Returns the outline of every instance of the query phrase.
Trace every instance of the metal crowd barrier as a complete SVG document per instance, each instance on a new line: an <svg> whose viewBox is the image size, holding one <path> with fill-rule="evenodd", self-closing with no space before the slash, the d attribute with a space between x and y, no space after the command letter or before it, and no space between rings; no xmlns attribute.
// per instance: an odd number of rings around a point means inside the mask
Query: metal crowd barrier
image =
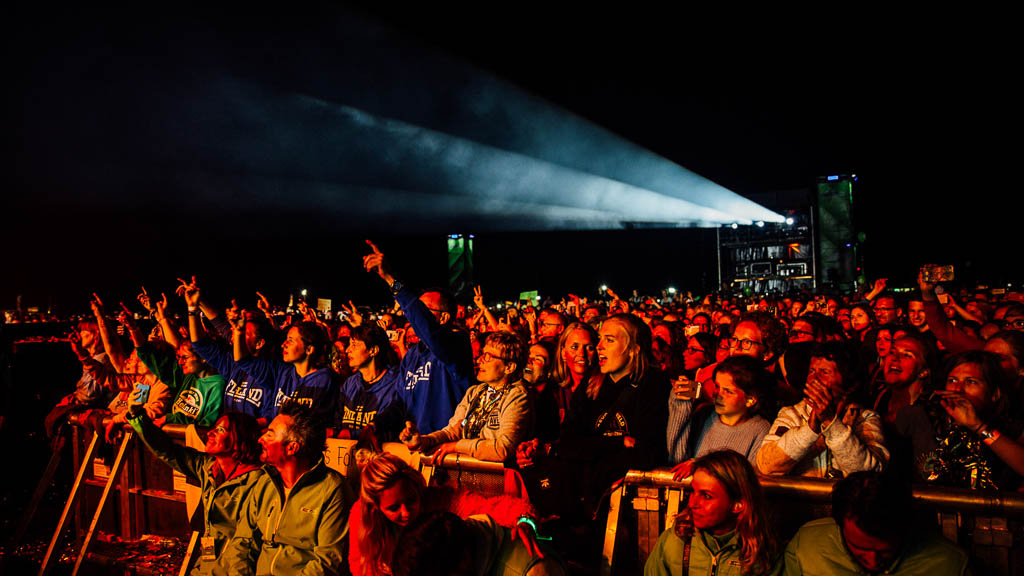
<svg viewBox="0 0 1024 576"><path fill-rule="evenodd" d="M1019 544L1024 538L1024 494L1004 491L981 491L920 485L913 488L913 495L918 505L935 511L937 524L944 536L969 551L977 573L1012 576L1024 574L1024 555ZM685 504L684 491L689 488L690 478L675 482L669 469L660 469L651 471L629 471L620 487L613 492L607 521L601 571L602 576L630 572L640 569L660 535ZM820 511L830 507L831 493L835 480L797 477L759 477L769 505L780 506L789 500L813 505ZM628 567L615 565L624 544L635 544L637 564ZM801 512L787 505L786 515ZM624 542L623 532L628 534L629 542ZM624 503L631 503L630 510L624 509ZM806 516L800 523L814 519Z"/></svg>
<svg viewBox="0 0 1024 576"><path fill-rule="evenodd" d="M87 436L77 414L69 417L75 479L39 570L38 576L47 576L55 563L67 528L73 522L78 553L72 575L76 576L88 558L105 510L115 494L118 507L117 530L124 540L133 540L150 531L151 523L146 511L146 497L157 497L175 509L181 508L180 535L184 537L200 502L200 487L174 482L172 493L147 484L148 472L170 470L166 465L154 463L155 458L137 439L131 428L127 427L116 447L116 457L104 476L96 473L100 466L94 463L100 440L94 432ZM383 450L397 455L421 473L428 484L462 485L485 495L505 494L525 497L525 488L517 471L505 468L501 463L483 461L451 453L435 465L432 459L410 451L401 443L387 443ZM328 439L324 452L325 463L356 483L355 440ZM53 456L19 524L16 539L23 535L51 481L60 459L64 441L62 435L54 443ZM202 439L193 426L166 424L162 430L174 440L202 451ZM179 575L187 574L196 558L200 533L193 529ZM101 487L102 491L94 507L82 505L87 486Z"/></svg>

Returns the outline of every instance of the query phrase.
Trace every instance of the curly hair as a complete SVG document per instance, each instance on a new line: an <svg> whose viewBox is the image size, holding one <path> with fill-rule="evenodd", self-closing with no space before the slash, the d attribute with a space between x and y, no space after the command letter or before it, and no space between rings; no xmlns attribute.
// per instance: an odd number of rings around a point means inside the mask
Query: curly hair
<svg viewBox="0 0 1024 576"><path fill-rule="evenodd" d="M501 355L501 360L505 363L515 363L515 369L508 377L508 382L514 382L520 379L524 368L525 368L528 350L523 341L518 335L508 332L493 332L488 334L484 343L485 346L489 345L493 346L499 350Z"/></svg>
<svg viewBox="0 0 1024 576"><path fill-rule="evenodd" d="M741 317L740 323L749 322L756 325L761 334L762 342L771 352L771 359L776 358L783 353L788 342L788 334L785 325L778 319L769 313L761 311L753 311L745 314Z"/></svg>

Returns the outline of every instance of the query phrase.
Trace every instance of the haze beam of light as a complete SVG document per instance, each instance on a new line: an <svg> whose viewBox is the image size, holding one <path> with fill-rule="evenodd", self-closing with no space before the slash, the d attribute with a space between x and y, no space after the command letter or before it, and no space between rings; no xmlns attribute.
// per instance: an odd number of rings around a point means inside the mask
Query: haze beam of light
<svg viewBox="0 0 1024 576"><path fill-rule="evenodd" d="M325 188L339 191L333 201L346 209L374 204L373 212L414 219L418 216L472 222L472 215L499 229L600 229L642 226L713 226L736 221L750 223L741 217L628 184L391 119L378 117L351 107L300 95L284 93L238 80L209 80L201 100L192 107L207 109L203 127L220 135L215 139L198 138L203 131L179 130L179 136L188 139L183 144L200 164L225 166L237 176L260 175L277 183L274 187L258 187L245 183L247 202L260 202L259 194L281 193L288 202L304 204L322 211L332 201L322 193ZM391 191L436 195L436 206L399 199ZM311 181L327 186L314 195L309 194ZM373 191L370 196L355 197L345 191ZM463 211L467 215L445 214L445 210ZM531 209L538 215L527 218Z"/></svg>

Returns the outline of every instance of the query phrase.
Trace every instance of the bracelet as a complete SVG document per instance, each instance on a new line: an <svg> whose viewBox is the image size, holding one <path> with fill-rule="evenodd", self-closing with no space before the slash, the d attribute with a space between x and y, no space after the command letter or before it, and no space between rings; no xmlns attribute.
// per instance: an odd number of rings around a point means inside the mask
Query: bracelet
<svg viewBox="0 0 1024 576"><path fill-rule="evenodd" d="M999 431L994 429L990 429L983 427L977 433L981 438L984 444L990 446L999 439L1001 435Z"/></svg>
<svg viewBox="0 0 1024 576"><path fill-rule="evenodd" d="M545 537L540 536L540 533L535 521L529 516L523 515L517 521L516 526L518 527L520 525L525 524L531 527L537 540L551 540L551 536Z"/></svg>

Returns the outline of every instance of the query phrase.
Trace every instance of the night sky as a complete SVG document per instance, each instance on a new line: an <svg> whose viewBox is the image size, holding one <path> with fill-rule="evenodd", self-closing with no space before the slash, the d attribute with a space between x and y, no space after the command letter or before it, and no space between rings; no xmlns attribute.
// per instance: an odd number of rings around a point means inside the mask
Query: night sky
<svg viewBox="0 0 1024 576"><path fill-rule="evenodd" d="M8 54L20 80L7 99L13 146L2 210L4 258L0 308L13 308L17 293L26 305L81 311L93 289L110 301L133 297L137 284L170 292L177 276L196 273L214 300L249 299L260 289L279 302L289 292L308 287L312 296L385 302L386 292L359 268L363 236L373 236L395 260L397 271L413 285L444 282L444 233L467 231L476 233L477 277L488 295L510 297L522 290L593 292L603 282L619 289L711 288L714 274L714 234L704 230L515 233L493 221L443 220L425 212L415 222L389 218L386 210L367 210L374 197L359 186L408 186L424 175L387 169L390 150L380 149L380 164L322 157L334 112L317 113L323 103L346 106L494 145L522 136L502 131L515 117L478 122L460 104L473 101L472 70L508 83L742 195L811 187L820 175L857 173L856 226L866 234L866 273L909 285L919 263L953 263L965 282L1020 282L1016 169L1021 125L1015 36L992 14L830 14L711 16L689 12L603 13L513 5L429 10L382 4L363 6L316 4L284 13L257 13L243 4L156 14L21 6ZM342 179L347 191L340 201L307 195ZM308 200L294 203L295 189Z"/></svg>

